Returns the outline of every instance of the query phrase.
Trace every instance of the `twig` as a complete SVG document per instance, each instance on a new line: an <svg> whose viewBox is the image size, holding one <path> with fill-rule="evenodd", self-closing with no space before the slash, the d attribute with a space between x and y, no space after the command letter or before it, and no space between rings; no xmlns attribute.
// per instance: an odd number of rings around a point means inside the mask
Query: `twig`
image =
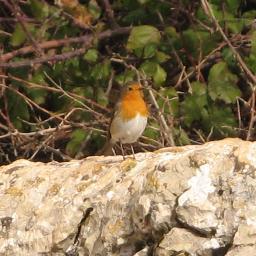
<svg viewBox="0 0 256 256"><path fill-rule="evenodd" d="M183 77L183 74L187 77L186 67L183 65L182 61L176 51L172 44L172 41L171 41L169 36L167 34L167 41L168 39L170 46L171 44L172 51L175 57L177 62L178 62L178 64L182 71L181 75L179 79L180 79L182 75ZM158 16L160 21L163 26L165 26L164 18L163 17L159 11L157 11ZM190 92L191 91L192 91L190 82L188 78L186 78L186 82Z"/></svg>
<svg viewBox="0 0 256 256"><path fill-rule="evenodd" d="M34 132L30 132L24 133L26 132L20 132L16 129L15 131L6 133L6 134L0 136L0 139L7 138L13 136L21 136L28 137L41 136L45 136L55 132L58 130L68 130L74 127L81 128L86 128L90 130L99 132L104 133L105 131L92 127L86 127L85 124L83 124L79 123L81 124L72 125L70 124L62 125L61 128L57 126L58 127L43 129Z"/></svg>
<svg viewBox="0 0 256 256"><path fill-rule="evenodd" d="M237 98L236 100L237 108L238 120L239 126L240 131L242 127L241 114L240 106L239 102L239 98Z"/></svg>
<svg viewBox="0 0 256 256"><path fill-rule="evenodd" d="M192 88L189 80L188 77L185 66L184 65L182 62L182 61L176 51L174 47L171 44L172 49L172 51L176 59L176 62L177 60L179 66L183 72L185 76L184 80L185 80L189 89L189 92L192 93ZM169 37L168 38L169 42L171 43L171 41Z"/></svg>
<svg viewBox="0 0 256 256"><path fill-rule="evenodd" d="M250 113L251 113L250 117L250 121L247 135L246 140L250 140L252 136L252 132L255 121L255 90L254 88L251 96L251 104Z"/></svg>
<svg viewBox="0 0 256 256"><path fill-rule="evenodd" d="M17 18L4 17L0 17L0 23L6 22L10 23L8 22L14 22L16 23L18 21ZM36 23L38 21L32 18L26 17L21 17L23 16L19 17L26 22Z"/></svg>
<svg viewBox="0 0 256 256"><path fill-rule="evenodd" d="M199 64L195 66L191 72L190 72L186 74L188 75L183 78L178 80L180 81L174 86L177 87L186 80L186 79L191 78L195 75L197 70L205 68L212 64L212 63L209 62L215 62L222 57L220 51L228 44L225 42L223 42L216 48L209 53ZM230 41L231 41L235 44L237 40L235 35ZM247 36L243 36L243 42L247 43L248 41ZM241 41L240 39L239 41Z"/></svg>
<svg viewBox="0 0 256 256"><path fill-rule="evenodd" d="M29 160L33 160L34 158L42 148L46 146L46 143L52 139L53 138L53 134L52 134L46 138L45 141L44 141L38 145L36 149L32 155L29 159Z"/></svg>
<svg viewBox="0 0 256 256"><path fill-rule="evenodd" d="M105 93L106 95L107 96L108 96L111 90L113 85L113 81L115 72L112 70L110 76L110 78L108 82L108 86Z"/></svg>
<svg viewBox="0 0 256 256"><path fill-rule="evenodd" d="M200 130L198 130L194 128L193 127L193 131L197 134L199 138L202 142L202 143L199 144L206 143L206 140L201 133Z"/></svg>
<svg viewBox="0 0 256 256"><path fill-rule="evenodd" d="M86 147L92 136L93 132L91 129L88 133L88 134L79 147L79 148L76 153L74 158L77 159L79 159L82 155L83 157L83 151Z"/></svg>
<svg viewBox="0 0 256 256"><path fill-rule="evenodd" d="M45 149L46 149L51 152L55 154L56 155L60 156L63 160L68 161L72 160L72 158L67 155L63 153L58 149L56 149L47 145L44 145Z"/></svg>
<svg viewBox="0 0 256 256"><path fill-rule="evenodd" d="M52 56L48 56L32 59L34 60L29 60L21 61L6 63L0 63L0 67L11 68L16 68L20 67L29 66L33 67L36 64L48 62L54 61L53 62L61 61L75 57L83 54L86 50L86 48L82 48L69 52Z"/></svg>
<svg viewBox="0 0 256 256"><path fill-rule="evenodd" d="M202 69L208 66L210 64L208 63L211 59L212 60L220 58L221 54L221 53L218 52L227 44L222 44L219 46L206 56L199 64L194 67L192 71L188 73L181 79L180 78L178 83L174 86L176 87L180 86L183 82L192 77L197 73L195 72L199 69Z"/></svg>
<svg viewBox="0 0 256 256"><path fill-rule="evenodd" d="M173 139L172 133L163 115L162 111L161 111L159 106L152 91L149 87L147 87L148 89L151 100L155 107L158 112L159 118L163 126L164 130L166 134L166 136L165 136L167 141L170 146L175 146L174 137Z"/></svg>
<svg viewBox="0 0 256 256"><path fill-rule="evenodd" d="M44 71L45 76L60 90L63 94L64 95L76 102L80 104L82 106L89 112L94 114L96 116L94 117L102 118L103 115L102 114L97 112L79 100L75 98L67 92L60 86L45 72Z"/></svg>

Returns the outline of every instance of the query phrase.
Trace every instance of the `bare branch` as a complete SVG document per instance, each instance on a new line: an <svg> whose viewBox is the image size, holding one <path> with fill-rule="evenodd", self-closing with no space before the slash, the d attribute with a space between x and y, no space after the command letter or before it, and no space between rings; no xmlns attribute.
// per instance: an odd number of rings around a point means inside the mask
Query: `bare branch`
<svg viewBox="0 0 256 256"><path fill-rule="evenodd" d="M27 46L11 52L0 55L0 67L18 67L32 65L36 63L41 63L49 61L58 61L68 59L83 54L91 44L94 39L102 40L108 38L120 35L128 34L132 28L128 27L123 27L115 29L111 30L107 30L98 34L94 35L92 34L86 35L79 37L55 40L39 43L38 47L42 49L56 48L64 45L68 45L72 43L84 43L85 45L84 47L76 50L75 51L62 54L53 56L47 56L42 58L38 58L34 60L22 61L18 62L6 63L6 62L15 57L19 55L24 55L30 53L34 51L34 46Z"/></svg>

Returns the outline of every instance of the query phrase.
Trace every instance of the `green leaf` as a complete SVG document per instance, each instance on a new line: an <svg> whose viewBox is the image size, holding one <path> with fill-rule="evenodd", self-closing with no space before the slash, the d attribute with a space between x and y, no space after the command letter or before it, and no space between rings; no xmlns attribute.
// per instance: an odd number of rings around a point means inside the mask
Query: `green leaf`
<svg viewBox="0 0 256 256"><path fill-rule="evenodd" d="M237 123L234 115L229 106L218 106L213 104L208 107L208 111L201 114L203 114L202 123L204 130L209 133L212 129L213 134L217 135L217 136L221 135L222 137L231 136L235 135L235 131L234 128L237 127Z"/></svg>
<svg viewBox="0 0 256 256"><path fill-rule="evenodd" d="M101 9L98 4L97 1L93 0L90 0L90 1L88 5L88 9L90 13L91 13L94 18L94 19L98 19L100 17L101 13Z"/></svg>
<svg viewBox="0 0 256 256"><path fill-rule="evenodd" d="M251 48L251 54L256 55L256 31L254 31L251 36L251 45L252 43Z"/></svg>
<svg viewBox="0 0 256 256"><path fill-rule="evenodd" d="M161 38L160 33L157 28L147 25L143 25L141 26L133 27L133 28L129 36L127 45L127 49L132 51L136 49L145 47L147 44L152 43L158 44L159 43Z"/></svg>
<svg viewBox="0 0 256 256"><path fill-rule="evenodd" d="M241 32L245 24L244 25L244 20L239 18L236 18L235 15L232 14L227 12L223 12L224 17L223 20L224 21L225 21L226 26L231 32L236 34Z"/></svg>
<svg viewBox="0 0 256 256"><path fill-rule="evenodd" d="M87 61L93 63L95 63L98 59L98 51L95 49L89 49L86 53L83 58Z"/></svg>
<svg viewBox="0 0 256 256"><path fill-rule="evenodd" d="M43 70L38 69L33 75L31 79L31 82L38 83L36 84L41 84L45 82L45 76L43 72Z"/></svg>
<svg viewBox="0 0 256 256"><path fill-rule="evenodd" d="M135 71L131 70L125 70L125 72L115 76L115 80L119 85L123 85L127 83L127 82L134 81L134 80L136 76L136 75Z"/></svg>
<svg viewBox="0 0 256 256"><path fill-rule="evenodd" d="M47 96L48 94L48 92L44 89L39 88L35 88L25 87L27 94L31 99L39 105L44 104ZM45 84L45 77L42 70L38 69L33 76L30 81L34 83L41 84Z"/></svg>
<svg viewBox="0 0 256 256"><path fill-rule="evenodd" d="M256 31L254 31L251 36L251 51L249 57L246 58L246 63L252 71L254 73L256 73Z"/></svg>
<svg viewBox="0 0 256 256"><path fill-rule="evenodd" d="M177 92L175 89L176 88L171 87L167 88L168 87L161 87L159 91L159 92L161 95L157 101L161 109L163 109L163 112L169 114L176 116L178 113L179 104L179 100ZM170 110L169 108L170 106Z"/></svg>
<svg viewBox="0 0 256 256"><path fill-rule="evenodd" d="M107 107L105 106L107 106L109 101L108 102L108 97L107 97L105 92L104 91L102 87L98 87L97 90L97 102L103 106Z"/></svg>
<svg viewBox="0 0 256 256"><path fill-rule="evenodd" d="M156 69L157 63L155 62L150 61L146 61L140 66L140 70L144 71L146 75L150 76L152 77Z"/></svg>
<svg viewBox="0 0 256 256"><path fill-rule="evenodd" d="M87 86L83 87L86 89L82 92L84 92L84 96L89 98L93 98L94 94L94 91L92 86L85 85Z"/></svg>
<svg viewBox="0 0 256 256"><path fill-rule="evenodd" d="M222 100L227 103L233 103L235 102L237 97L241 96L241 93L239 89L236 84L238 80L237 76L234 74L230 72L226 63L224 62L219 62L212 67L208 78L208 89L210 97L214 100L218 99Z"/></svg>
<svg viewBox="0 0 256 256"><path fill-rule="evenodd" d="M237 62L235 56L234 58L234 53L232 51L229 47L227 47L222 50L222 54L223 58L228 65L229 67L234 68L237 66Z"/></svg>
<svg viewBox="0 0 256 256"><path fill-rule="evenodd" d="M237 14L239 6L240 6L241 2L241 0L226 0L225 2L227 6L228 11L232 13Z"/></svg>
<svg viewBox="0 0 256 256"><path fill-rule="evenodd" d="M156 65L156 69L153 76L153 79L156 85L160 85L164 83L166 79L167 75L164 69L158 64Z"/></svg>
<svg viewBox="0 0 256 256"><path fill-rule="evenodd" d="M250 54L249 58L246 58L246 63L252 71L254 73L256 73L256 54Z"/></svg>
<svg viewBox="0 0 256 256"><path fill-rule="evenodd" d="M170 56L165 53L161 51L157 51L155 57L155 58L158 63L162 63L165 62L170 59Z"/></svg>
<svg viewBox="0 0 256 256"><path fill-rule="evenodd" d="M183 130L180 126L177 130L177 128L173 128L172 130L175 138L175 140L177 144L178 145L183 146L181 145L186 145L191 144L191 142L187 134L184 129Z"/></svg>
<svg viewBox="0 0 256 256"><path fill-rule="evenodd" d="M31 89L27 90L27 93L30 98L39 105L44 104L46 100L47 95L48 95L47 91L42 89L36 88L29 88Z"/></svg>
<svg viewBox="0 0 256 256"><path fill-rule="evenodd" d="M19 46L20 45L26 41L26 34L20 24L18 23L15 27L15 29L12 35L11 40L11 45L15 47Z"/></svg>
<svg viewBox="0 0 256 256"><path fill-rule="evenodd" d="M143 20L146 16L147 18L147 14L145 10L145 7L141 7L143 8L137 8L128 12L128 14L122 18L122 20L125 24L129 25L132 24L137 23L141 20Z"/></svg>
<svg viewBox="0 0 256 256"><path fill-rule="evenodd" d="M182 102L181 107L183 113L184 121L187 126L190 126L194 121L198 121L202 119L202 115L201 114L207 105L207 101L206 86L205 84L198 82L193 82L191 85L192 90L192 94L191 95L187 95L184 101Z"/></svg>
<svg viewBox="0 0 256 256"><path fill-rule="evenodd" d="M151 0L138 0L139 3L143 5L144 4L145 4Z"/></svg>
<svg viewBox="0 0 256 256"><path fill-rule="evenodd" d="M94 91L93 87L85 84L86 85L81 85L84 87L75 87L72 91L73 93L83 96L87 98L91 98L90 99L94 97Z"/></svg>
<svg viewBox="0 0 256 256"><path fill-rule="evenodd" d="M238 33L241 32L244 26L244 20L240 18L237 18L237 11L238 7L237 4L238 4L237 0L226 0L230 2L225 5L222 6L225 8L219 7L223 5L221 4L212 4L211 6L214 14L216 18L222 27L225 25L225 27L229 29L230 31L234 33Z"/></svg>
<svg viewBox="0 0 256 256"><path fill-rule="evenodd" d="M111 67L110 62L111 61L107 60L102 63L96 64L93 68L91 72L91 76L96 79L99 80L106 80L109 76L111 71Z"/></svg>
<svg viewBox="0 0 256 256"><path fill-rule="evenodd" d="M187 50L193 57L197 58L203 54L204 57L207 54L215 48L217 44L216 35L212 34L208 31L204 31L196 27L192 29L190 28L184 31L181 38L184 46Z"/></svg>
<svg viewBox="0 0 256 256"><path fill-rule="evenodd" d="M168 35L171 39L176 38L180 37L179 36L175 28L176 27L168 26L166 27L165 27L164 31L166 35Z"/></svg>
<svg viewBox="0 0 256 256"><path fill-rule="evenodd" d="M43 18L46 18L49 14L49 8L48 4L44 3L44 1L34 0L30 0L30 4L31 12L35 18L39 20Z"/></svg>
<svg viewBox="0 0 256 256"><path fill-rule="evenodd" d="M30 115L29 112L27 104L24 99L15 93L11 91L9 91L7 92L8 104L8 112L11 120L14 125L18 130L22 130L23 126L21 119L24 120L29 120Z"/></svg>
<svg viewBox="0 0 256 256"><path fill-rule="evenodd" d="M69 155L74 156L80 149L82 142L84 141L88 134L88 132L81 129L77 129L72 133L71 138L71 139L68 143L66 147L66 150Z"/></svg>
<svg viewBox="0 0 256 256"><path fill-rule="evenodd" d="M160 85L165 82L167 75L165 71L158 63L150 61L146 61L141 65L140 70L144 72L148 77L152 77L154 81L155 85Z"/></svg>
<svg viewBox="0 0 256 256"><path fill-rule="evenodd" d="M256 10L249 10L251 11L244 12L241 19L243 19L245 26L251 26L251 23L252 25L256 16Z"/></svg>
<svg viewBox="0 0 256 256"><path fill-rule="evenodd" d="M143 134L145 134L143 135L152 139L159 140L160 133L159 135L160 128L158 123L154 121L151 121L150 124L150 126L147 126Z"/></svg>
<svg viewBox="0 0 256 256"><path fill-rule="evenodd" d="M154 43L149 43L151 44L147 44L144 49L144 54L143 54L145 58L149 58L153 57L156 53L157 45Z"/></svg>

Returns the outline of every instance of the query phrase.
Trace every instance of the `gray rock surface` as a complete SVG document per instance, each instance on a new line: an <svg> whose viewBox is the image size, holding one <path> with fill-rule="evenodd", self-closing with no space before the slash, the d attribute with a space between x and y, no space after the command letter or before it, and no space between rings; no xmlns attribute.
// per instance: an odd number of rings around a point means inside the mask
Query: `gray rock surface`
<svg viewBox="0 0 256 256"><path fill-rule="evenodd" d="M222 255L233 256L256 255L256 143L248 142L237 139L224 139L226 140L212 142L199 146L193 146L166 148L153 153L136 154L136 160L128 158L124 161L121 156L111 157L94 157L63 163L52 162L47 164L19 160L9 165L0 167L0 256L19 255L98 255L137 256L156 255L163 256L186 255L199 256Z"/></svg>

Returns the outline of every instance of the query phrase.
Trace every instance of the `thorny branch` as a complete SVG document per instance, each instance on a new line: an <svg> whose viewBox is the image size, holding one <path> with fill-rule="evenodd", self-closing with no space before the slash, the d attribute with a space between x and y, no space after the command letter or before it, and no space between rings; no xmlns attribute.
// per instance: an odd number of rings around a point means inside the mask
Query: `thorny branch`
<svg viewBox="0 0 256 256"><path fill-rule="evenodd" d="M9 79L23 83L24 85L29 87L32 88L38 88L46 90L52 92L56 92L62 94L63 90L58 86L58 88L48 86L45 84L43 85L39 84L29 81L25 80L21 78L10 75L1 75L0 73L0 78ZM109 110L107 108L92 100L83 96L71 92L67 93L76 101L79 100L81 104L81 101L85 101L88 105L92 105L96 108L101 110L105 112L109 112ZM56 83L51 79L54 83L52 83L56 85Z"/></svg>
<svg viewBox="0 0 256 256"><path fill-rule="evenodd" d="M211 18L214 23L215 26L220 33L227 44L230 48L233 53L237 59L238 62L241 67L241 68L247 75L251 82L255 85L256 83L256 77L252 72L247 66L240 55L236 50L228 38L219 24L218 20L217 20L209 3L207 0L201 0L202 6L206 14L207 15Z"/></svg>
<svg viewBox="0 0 256 256"><path fill-rule="evenodd" d="M24 122L35 127L36 131L32 132L20 132L12 126L11 121L9 127L0 124L0 130L4 131L0 137L0 144L7 139L11 139L14 150L14 152L18 152L23 151L24 157L30 151L34 151L30 159L34 158L38 152L43 150L50 152L64 160L69 160L70 158L65 154L51 146L59 137L71 132L75 128L79 128L90 131L96 131L105 134L106 127L102 130L96 128L100 124L103 126L107 125L109 121L101 113L96 111L81 101L85 98L72 93L65 92L61 87L56 84L57 88L52 87L43 87L51 90L59 93L69 98L71 102L77 102L84 108L73 108L70 112L57 115L40 106L35 102L10 85L0 84L0 87L3 87L7 90L11 90L22 98L27 103L31 110L35 108L43 112L49 116L48 121L47 119L42 122L37 122L33 124L26 121ZM76 111L87 112L96 117L90 122L82 123L78 123L68 120ZM54 127L44 128L54 120L58 124ZM5 76L1 76L21 81L24 81L18 78ZM28 82L26 83L36 87L38 86L33 83ZM37 85L41 88L44 86ZM0 153L0 159L2 157ZM9 119L8 116L5 118Z"/></svg>
<svg viewBox="0 0 256 256"><path fill-rule="evenodd" d="M0 56L0 67L10 67L14 68L15 67L30 66L38 63L42 63L50 61L57 61L69 59L83 54L89 47L92 43L94 39L102 40L110 37L127 34L130 32L131 28L129 27L121 27L123 28L118 28L111 30L107 30L95 35L91 34L78 37L74 38L71 38L56 40L49 41L37 44L40 49L56 48L64 45L68 45L72 43L84 43L84 47L73 51L57 55L51 56L47 56L40 58L36 58L36 59L13 62L8 63L9 60L15 57L20 55L24 55L30 53L34 51L34 46L27 46L8 53L6 53Z"/></svg>

